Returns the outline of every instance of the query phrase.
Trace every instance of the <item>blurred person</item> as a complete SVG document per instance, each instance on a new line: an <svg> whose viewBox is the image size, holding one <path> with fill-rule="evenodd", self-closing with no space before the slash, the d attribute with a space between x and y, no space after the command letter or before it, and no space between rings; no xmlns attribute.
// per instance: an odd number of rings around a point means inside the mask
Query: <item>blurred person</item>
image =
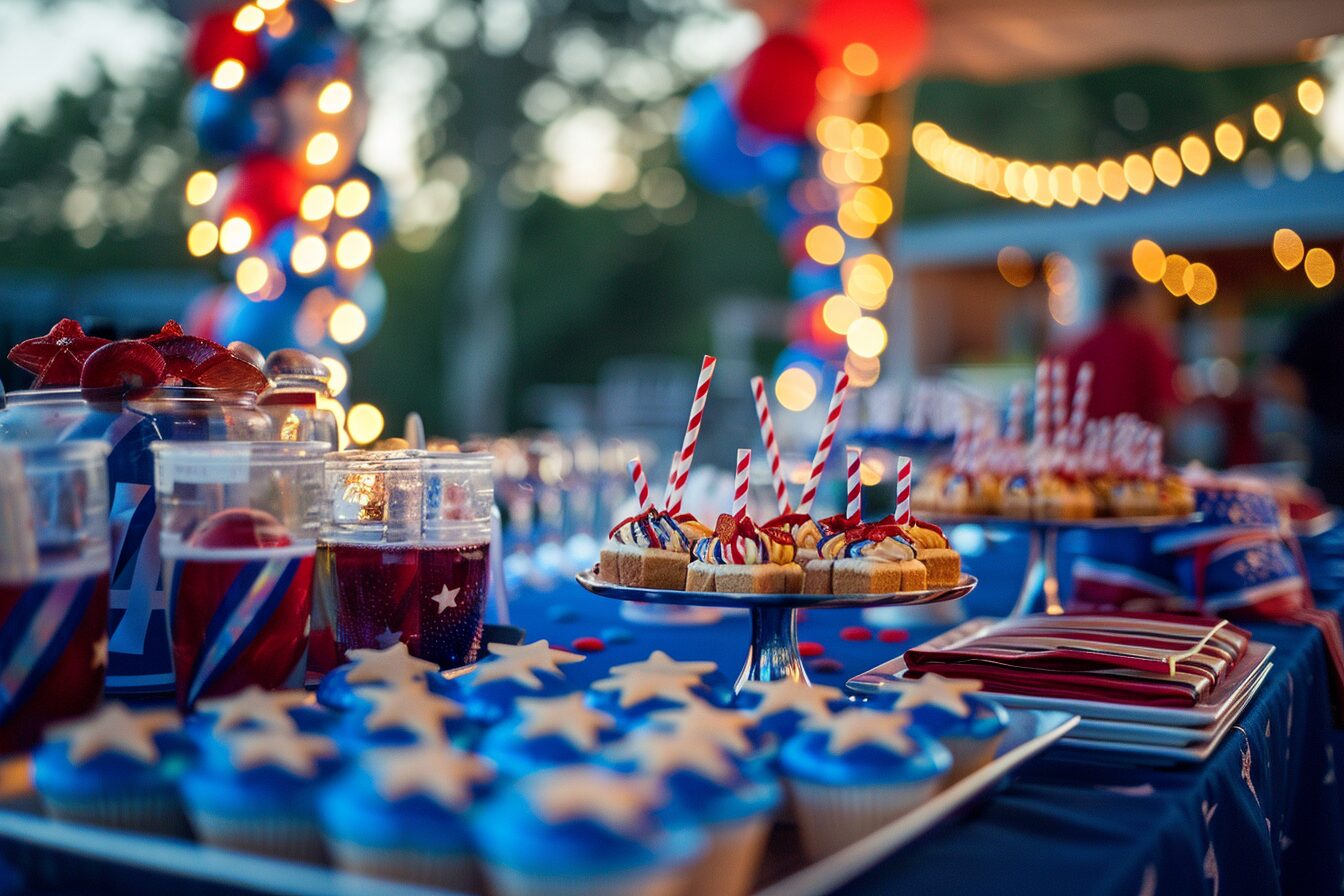
<svg viewBox="0 0 1344 896"><path fill-rule="evenodd" d="M1102 321L1067 354L1071 378L1083 362L1090 362L1095 370L1088 415L1100 418L1132 413L1151 423L1166 426L1178 403L1175 382L1176 360L1160 335L1156 322L1150 313L1144 284L1129 275L1117 274L1111 279L1104 297Z"/></svg>
<svg viewBox="0 0 1344 896"><path fill-rule="evenodd" d="M1344 291L1336 293L1322 306L1298 322L1278 357L1278 366L1273 372L1273 381L1284 398L1308 412L1309 482L1321 490L1329 504L1344 504Z"/></svg>

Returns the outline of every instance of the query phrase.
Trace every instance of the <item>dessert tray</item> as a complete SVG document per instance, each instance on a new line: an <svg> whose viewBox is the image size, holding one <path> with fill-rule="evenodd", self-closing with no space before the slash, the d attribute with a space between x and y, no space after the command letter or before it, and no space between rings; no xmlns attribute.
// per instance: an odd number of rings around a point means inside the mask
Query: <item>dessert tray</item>
<svg viewBox="0 0 1344 896"><path fill-rule="evenodd" d="M356 875L321 867L204 846L185 840L123 832L53 820L43 816L30 789L28 759L21 757L0 764L0 856L17 867L32 886L77 891L132 891L143 894L166 893L220 894L244 891L285 896L342 896L375 893L385 896L445 896L443 891ZM823 860L803 866L795 827L780 823L773 833L757 889L759 896L819 896L839 887L927 833L969 811L1026 762L1063 738L1078 722L1077 716L1057 711L1008 710L1009 725L994 758L982 768L950 786L913 811Z"/></svg>
<svg viewBox="0 0 1344 896"><path fill-rule="evenodd" d="M969 594L978 582L977 577L963 573L957 586L922 591L864 594L747 594L659 590L617 585L602 579L594 567L575 576L578 583L596 595L617 600L681 606L743 607L751 610L752 630L747 659L736 683L737 689L746 680L775 680L783 678L808 681L798 647L796 610L921 605L957 600Z"/></svg>

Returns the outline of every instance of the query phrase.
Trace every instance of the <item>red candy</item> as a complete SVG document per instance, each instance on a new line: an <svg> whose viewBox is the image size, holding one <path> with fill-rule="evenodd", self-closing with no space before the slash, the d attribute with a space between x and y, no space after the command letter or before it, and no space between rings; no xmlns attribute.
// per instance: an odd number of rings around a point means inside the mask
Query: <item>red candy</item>
<svg viewBox="0 0 1344 896"><path fill-rule="evenodd" d="M840 634L841 639L848 641L868 641L872 639L872 633L866 626L848 626L841 629Z"/></svg>
<svg viewBox="0 0 1344 896"><path fill-rule="evenodd" d="M79 385L84 362L99 348L108 344L109 340L86 335L78 322L63 318L44 336L26 340L13 347L8 354L8 359L26 371L37 375L33 388Z"/></svg>
<svg viewBox="0 0 1344 896"><path fill-rule="evenodd" d="M150 337L154 346L164 358L167 363L168 375L191 381L193 372L200 366L227 352L225 348L209 340L189 335L166 335L162 333L156 337Z"/></svg>
<svg viewBox="0 0 1344 896"><path fill-rule="evenodd" d="M224 350L223 353L197 366L189 377L190 381L200 386L220 389L259 392L266 388L268 381L264 374L250 363Z"/></svg>
<svg viewBox="0 0 1344 896"><path fill-rule="evenodd" d="M165 360L154 347L138 340L125 340L104 345L92 352L84 362L78 381L81 389L88 391L114 393L119 396L148 390L164 382L167 366Z"/></svg>
<svg viewBox="0 0 1344 896"><path fill-rule="evenodd" d="M142 338L139 340L152 345L157 345L172 338L184 336L184 332L181 326L177 321L170 319L164 324L159 332Z"/></svg>
<svg viewBox="0 0 1344 896"><path fill-rule="evenodd" d="M799 654L803 657L816 657L822 655L825 651L824 647L819 642L811 641L800 641L798 646L799 650Z"/></svg>
<svg viewBox="0 0 1344 896"><path fill-rule="evenodd" d="M573 650L583 653L592 653L599 652L605 649L605 644L601 638L590 636L575 638L572 644Z"/></svg>
<svg viewBox="0 0 1344 896"><path fill-rule="evenodd" d="M832 674L837 673L843 670L843 666L840 661L829 657L823 657L813 661L809 666L815 673L824 674Z"/></svg>
<svg viewBox="0 0 1344 896"><path fill-rule="evenodd" d="M878 640L884 643L897 643L905 641L909 638L909 634L905 629L891 628L880 630L877 635Z"/></svg>
<svg viewBox="0 0 1344 896"><path fill-rule="evenodd" d="M225 548L243 549L284 547L291 544L292 540L284 526L271 515L263 511L246 508L232 508L217 512L206 519L193 531L187 541L189 546L220 549Z"/></svg>

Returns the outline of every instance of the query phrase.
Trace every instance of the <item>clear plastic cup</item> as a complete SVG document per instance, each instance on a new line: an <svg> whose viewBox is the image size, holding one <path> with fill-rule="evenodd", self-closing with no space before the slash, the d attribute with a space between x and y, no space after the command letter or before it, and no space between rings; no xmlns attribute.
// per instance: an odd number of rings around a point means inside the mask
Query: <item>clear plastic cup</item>
<svg viewBox="0 0 1344 896"><path fill-rule="evenodd" d="M229 695L253 684L268 689L301 686L308 641L313 567L319 526L324 456L329 447L321 442L160 443L154 444L156 489L161 525L161 553L164 560L177 699L184 711L202 698Z"/></svg>
<svg viewBox="0 0 1344 896"><path fill-rule="evenodd" d="M313 625L314 673L343 661L347 649L387 647L401 640L412 654L450 668L475 662L480 651L489 578L493 499L492 458L487 454L411 450L388 452L347 451L328 455Z"/></svg>
<svg viewBox="0 0 1344 896"><path fill-rule="evenodd" d="M95 441L0 444L0 619L0 687L5 699L0 702L0 754L32 748L48 723L90 712L102 698L107 664L107 626L110 555L108 516L107 446Z"/></svg>

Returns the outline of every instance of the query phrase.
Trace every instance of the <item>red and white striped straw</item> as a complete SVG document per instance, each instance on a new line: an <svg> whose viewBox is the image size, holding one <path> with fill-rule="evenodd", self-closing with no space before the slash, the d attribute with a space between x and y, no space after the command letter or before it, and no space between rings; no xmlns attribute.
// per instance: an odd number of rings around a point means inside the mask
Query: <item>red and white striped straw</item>
<svg viewBox="0 0 1344 896"><path fill-rule="evenodd" d="M1156 480L1162 478L1162 453L1163 437L1160 427L1154 426L1149 430L1148 465L1148 474L1151 479Z"/></svg>
<svg viewBox="0 0 1344 896"><path fill-rule="evenodd" d="M735 520L740 522L746 517L750 480L751 450L747 449L738 449L732 505L732 514Z"/></svg>
<svg viewBox="0 0 1344 896"><path fill-rule="evenodd" d="M1026 396L1026 385L1020 382L1014 384L1011 390L1009 414L1005 435L1006 442L1019 443L1023 440Z"/></svg>
<svg viewBox="0 0 1344 896"><path fill-rule="evenodd" d="M637 456L628 460L627 469L632 479L641 514L653 510L649 487L641 461Z"/></svg>
<svg viewBox="0 0 1344 896"><path fill-rule="evenodd" d="M1050 389L1051 407L1051 422L1054 445L1062 446L1066 443L1068 415L1067 365L1065 360L1056 358L1051 365L1051 385Z"/></svg>
<svg viewBox="0 0 1344 896"><path fill-rule="evenodd" d="M848 463L847 470L847 491L846 514L847 519L852 522L857 522L861 520L861 448L854 446L846 446L846 451Z"/></svg>
<svg viewBox="0 0 1344 896"><path fill-rule="evenodd" d="M1075 378L1068 438L1068 444L1071 452L1075 452L1082 446L1083 426L1086 419L1095 367L1089 362L1085 362L1080 365Z"/></svg>
<svg viewBox="0 0 1344 896"><path fill-rule="evenodd" d="M665 510L670 508L674 489L679 472L681 457L681 451L679 447L673 451L670 470L667 483L663 495L662 505Z"/></svg>
<svg viewBox="0 0 1344 896"><path fill-rule="evenodd" d="M842 371L837 374L825 423L813 459L809 477L801 495L798 511L805 514L810 513L827 459L830 452L843 407L849 380L847 375Z"/></svg>
<svg viewBox="0 0 1344 896"><path fill-rule="evenodd" d="M714 356L705 355L702 362L681 451L678 470L669 512L675 514L680 512L685 488L693 460L706 402L716 363Z"/></svg>
<svg viewBox="0 0 1344 896"><path fill-rule="evenodd" d="M911 506L912 462L910 458L905 456L898 456L896 474L896 522L900 525L909 525L912 519Z"/></svg>
<svg viewBox="0 0 1344 896"><path fill-rule="evenodd" d="M765 382L761 376L752 377L751 383L759 424L760 432L776 495L779 514L788 514L790 510L787 486L781 467L781 461L765 388Z"/></svg>
<svg viewBox="0 0 1344 896"><path fill-rule="evenodd" d="M1034 389L1033 428L1033 448L1038 451L1049 442L1049 380L1050 362L1044 358L1036 365Z"/></svg>

